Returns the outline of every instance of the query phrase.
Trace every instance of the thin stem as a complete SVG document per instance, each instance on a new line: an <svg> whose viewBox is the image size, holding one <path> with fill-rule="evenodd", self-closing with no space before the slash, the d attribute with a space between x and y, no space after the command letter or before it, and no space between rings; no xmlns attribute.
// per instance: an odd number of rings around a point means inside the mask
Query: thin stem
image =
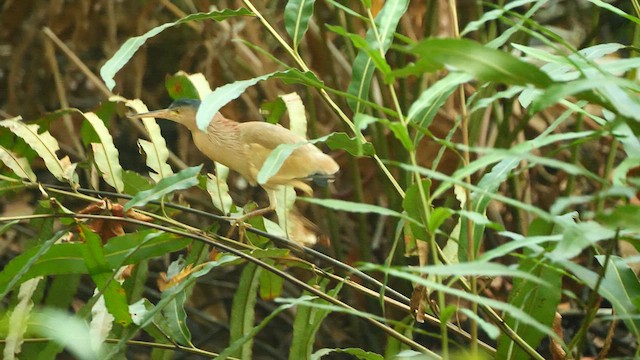
<svg viewBox="0 0 640 360"><path fill-rule="evenodd" d="M604 261L598 273L598 277L589 297L586 307L587 312L581 326L572 339L568 346L569 351L576 349L581 347L583 342L590 327L597 314L599 307L598 305L601 300L601 296L599 294L600 287L603 281L610 262L610 258L617 245L620 231L621 230L617 229L613 239L611 239L608 248L607 247Z"/></svg>
<svg viewBox="0 0 640 360"><path fill-rule="evenodd" d="M280 35L262 15L252 3L248 0L243 0L243 2L256 16L259 20L292 58L303 71L311 71L304 61L299 55ZM336 103L331 98L326 90L322 89L317 89L323 99L340 118L361 141L366 141L363 135L358 130L357 132L354 124ZM378 156L374 154L373 157L375 161L401 197L405 197L405 192L386 166Z"/></svg>
<svg viewBox="0 0 640 360"><path fill-rule="evenodd" d="M128 218L116 217L119 221L154 229L193 239L207 244L224 252L232 254L247 261L255 264L300 288L336 306L352 311L357 312L355 308L331 296L285 272L269 264L242 251L216 241L224 241L222 237L216 234L211 234L215 241L207 237L164 226ZM415 350L425 353L434 358L441 359L441 357L427 348L402 334L390 327L372 318L363 317L363 319L392 337ZM31 218L56 217L64 217L80 219L90 219L113 220L114 216L86 214L37 214L25 217L23 215L20 219ZM15 217L9 217L0 219L4 221L10 221Z"/></svg>
<svg viewBox="0 0 640 360"><path fill-rule="evenodd" d="M468 166L470 163L470 154L469 150L470 145L469 134L469 118L466 106L466 96L464 90L464 86L460 84L458 91L461 113L461 126L462 140L465 148L462 152L463 158L463 166ZM471 220L468 216L466 219L467 251L467 260L471 262L475 260L474 227ZM452 23L453 37L460 38L456 0L449 0L449 6ZM471 353L472 357L478 357L478 323L471 319L471 328L470 330L472 338L471 345ZM466 197L466 211L473 212L473 205L471 199L471 193L469 189L465 187ZM470 292L475 295L478 291L477 286L477 280L475 276L470 276ZM478 306L477 302L471 302L471 311L477 315L478 311ZM465 178L465 182L470 185L472 180L469 174Z"/></svg>

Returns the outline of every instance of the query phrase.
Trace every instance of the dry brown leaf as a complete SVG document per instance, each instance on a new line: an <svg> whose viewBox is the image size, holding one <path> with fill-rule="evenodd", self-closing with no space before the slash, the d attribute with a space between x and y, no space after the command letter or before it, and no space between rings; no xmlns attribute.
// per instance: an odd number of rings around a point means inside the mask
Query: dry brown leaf
<svg viewBox="0 0 640 360"><path fill-rule="evenodd" d="M566 358L566 352L559 343L555 339L551 339L549 346L550 351L554 360L560 360ZM556 312L552 328L554 332L558 337L562 339L563 337L562 321L562 317L560 313Z"/></svg>

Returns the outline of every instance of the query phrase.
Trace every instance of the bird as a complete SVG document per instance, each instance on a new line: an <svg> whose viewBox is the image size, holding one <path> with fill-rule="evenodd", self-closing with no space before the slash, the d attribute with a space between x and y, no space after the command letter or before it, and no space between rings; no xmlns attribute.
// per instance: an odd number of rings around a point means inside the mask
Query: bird
<svg viewBox="0 0 640 360"><path fill-rule="evenodd" d="M238 122L224 117L219 111L214 115L205 132L196 127L196 114L202 101L195 99L176 99L168 108L128 116L133 118L153 117L166 119L183 125L191 132L194 144L209 159L222 164L241 175L253 186L258 185L257 176L263 164L273 150L280 144L303 144L295 149L285 161L279 171L263 184L258 184L267 192L269 203L268 207L256 209L234 220L238 222L274 211L276 207L276 191L279 186L290 185L311 197L314 191L306 182L311 181L322 186L333 180L340 167L337 162L303 137L280 125L259 121Z"/></svg>

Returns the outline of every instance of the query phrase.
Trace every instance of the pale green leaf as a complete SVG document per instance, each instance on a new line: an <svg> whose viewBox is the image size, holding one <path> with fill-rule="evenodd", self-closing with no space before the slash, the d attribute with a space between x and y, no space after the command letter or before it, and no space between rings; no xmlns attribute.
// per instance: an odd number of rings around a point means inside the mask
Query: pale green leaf
<svg viewBox="0 0 640 360"><path fill-rule="evenodd" d="M26 142L43 160L47 168L55 178L61 181L67 181L73 184L77 183L75 171L76 164L72 164L69 158L66 156L60 160L55 153L60 149L57 140L47 131L39 133L39 126L35 124L26 124L18 117L9 119L0 121L0 126L7 128Z"/></svg>
<svg viewBox="0 0 640 360"><path fill-rule="evenodd" d="M141 120L149 136L150 141L141 139L137 142L146 155L146 165L154 171L149 173L150 177L157 183L162 178L170 176L173 172L170 166L167 162L169 155L169 151L167 147L166 142L155 119L151 117L144 117ZM113 97L109 100L124 102L126 106L133 109L136 114L145 113L149 111L146 105L139 99L130 100L119 97Z"/></svg>
<svg viewBox="0 0 640 360"><path fill-rule="evenodd" d="M258 184L264 184L268 182L268 180L278 172L286 160L296 148L298 148L308 143L302 141L301 143L289 144L281 144L276 147L269 155L263 164L257 176Z"/></svg>
<svg viewBox="0 0 640 360"><path fill-rule="evenodd" d="M19 157L17 155L1 146L0 147L0 161L1 161L18 176L25 179L28 179L33 182L37 181L36 176L31 168L27 159Z"/></svg>
<svg viewBox="0 0 640 360"><path fill-rule="evenodd" d="M115 85L114 77L117 72L128 63L131 58L147 40L157 35L166 29L176 25L191 21L199 21L209 19L217 21L221 21L230 17L252 15L254 15L246 9L242 8L237 10L226 9L221 11L212 11L208 13L198 13L189 15L177 21L163 24L152 29L142 35L128 39L114 55L104 64L100 70L100 75L107 86L111 91Z"/></svg>
<svg viewBox="0 0 640 360"><path fill-rule="evenodd" d="M119 153L114 144L113 139L103 121L93 112L83 113L84 118L89 122L100 139L100 143L91 143L94 154L94 160L104 179L107 183L115 188L119 192L124 191L124 183L122 179L122 168L119 162Z"/></svg>
<svg viewBox="0 0 640 360"><path fill-rule="evenodd" d="M225 167L216 167L216 176L212 174L207 174L208 176L206 183L206 189L210 196L214 207L219 210L224 214L229 214L233 203L232 199L229 193L229 187L226 181L226 179L229 169Z"/></svg>
<svg viewBox="0 0 640 360"><path fill-rule="evenodd" d="M370 204L353 202L335 199L322 199L305 197L301 197L300 200L325 207L330 209L355 213L373 213L385 216L389 216L399 218L421 225L420 223L404 214L385 207Z"/></svg>
<svg viewBox="0 0 640 360"><path fill-rule="evenodd" d="M15 355L21 353L21 347L24 341L24 337L27 327L33 306L32 298L37 287L42 278L38 277L25 282L20 286L17 298L18 302L12 310L9 320L10 324L5 340L3 355L3 359L16 359Z"/></svg>

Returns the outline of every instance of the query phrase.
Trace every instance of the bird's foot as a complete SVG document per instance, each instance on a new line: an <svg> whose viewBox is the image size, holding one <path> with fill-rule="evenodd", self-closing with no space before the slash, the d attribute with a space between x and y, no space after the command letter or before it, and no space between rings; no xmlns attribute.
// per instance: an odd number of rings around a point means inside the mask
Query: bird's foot
<svg viewBox="0 0 640 360"><path fill-rule="evenodd" d="M238 241L244 243L246 238L246 229L252 225L246 222L246 220L251 217L244 215L239 217L225 217L224 219L230 222L230 228L226 236L227 238L231 238L234 234L237 228L238 230Z"/></svg>

